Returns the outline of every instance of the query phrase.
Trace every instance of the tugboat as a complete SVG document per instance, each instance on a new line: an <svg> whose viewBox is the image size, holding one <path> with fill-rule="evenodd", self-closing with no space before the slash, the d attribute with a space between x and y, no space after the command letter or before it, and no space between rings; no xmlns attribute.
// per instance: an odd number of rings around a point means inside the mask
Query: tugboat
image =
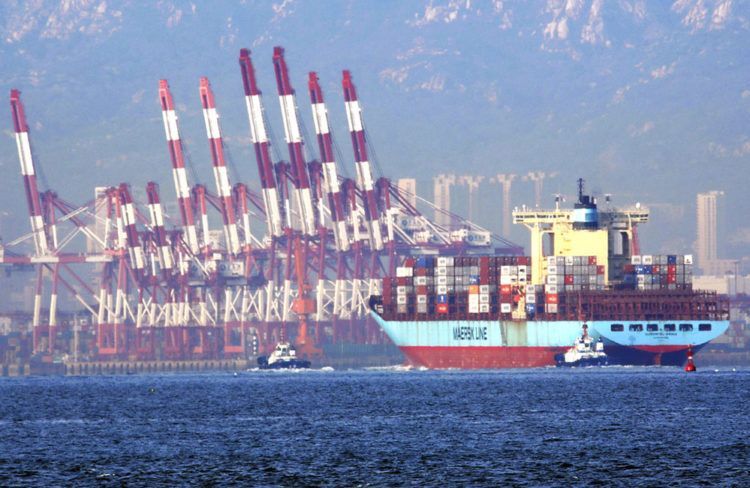
<svg viewBox="0 0 750 488"><path fill-rule="evenodd" d="M607 355L604 351L604 344L600 337L595 343L592 337L587 334L587 326L584 322L583 327L583 333L581 337L577 338L573 346L563 354L556 355L555 359L558 367L604 366L608 364L608 360Z"/></svg>
<svg viewBox="0 0 750 488"><path fill-rule="evenodd" d="M311 367L310 361L301 359L297 357L295 348L289 342L282 342L277 344L275 350L268 356L262 356L257 358L259 369L303 369Z"/></svg>

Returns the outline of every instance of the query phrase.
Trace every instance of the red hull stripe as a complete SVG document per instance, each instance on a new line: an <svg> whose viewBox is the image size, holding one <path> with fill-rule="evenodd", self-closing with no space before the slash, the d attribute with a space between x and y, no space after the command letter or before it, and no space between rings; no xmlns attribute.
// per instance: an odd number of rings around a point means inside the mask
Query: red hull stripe
<svg viewBox="0 0 750 488"><path fill-rule="evenodd" d="M433 369L445 369L449 368L468 369L530 368L556 365L555 355L565 353L569 347L491 347L471 346L467 347L403 346L399 348L412 364ZM611 364L680 365L684 363L688 345L678 345L676 346L641 346L636 347L613 346L605 347ZM695 353L699 350L699 346L694 348Z"/></svg>
<svg viewBox="0 0 750 488"><path fill-rule="evenodd" d="M465 347L405 346L400 348L409 361L415 365L438 369L452 368L471 369L518 368L551 366L555 364L554 355L565 352L569 347L482 347L477 346Z"/></svg>

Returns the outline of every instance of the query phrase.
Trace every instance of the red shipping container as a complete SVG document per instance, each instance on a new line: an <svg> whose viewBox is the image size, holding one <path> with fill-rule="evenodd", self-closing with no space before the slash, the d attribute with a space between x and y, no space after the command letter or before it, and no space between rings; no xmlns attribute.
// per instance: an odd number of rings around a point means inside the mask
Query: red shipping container
<svg viewBox="0 0 750 488"><path fill-rule="evenodd" d="M597 261L596 256L589 256L588 259L588 264L591 265L596 265L597 263Z"/></svg>
<svg viewBox="0 0 750 488"><path fill-rule="evenodd" d="M545 302L549 304L558 304L558 295L556 294L546 294L545 297Z"/></svg>
<svg viewBox="0 0 750 488"><path fill-rule="evenodd" d="M404 286L411 285L412 283L412 278L408 277L398 277L397 279L396 277L397 285L398 286Z"/></svg>
<svg viewBox="0 0 750 488"><path fill-rule="evenodd" d="M676 282L676 275L668 275L667 278L667 284L675 284Z"/></svg>
<svg viewBox="0 0 750 488"><path fill-rule="evenodd" d="M489 257L485 257L487 256L483 257L480 257L480 261L479 264L480 268L488 269L489 265L489 261L490 261Z"/></svg>
<svg viewBox="0 0 750 488"><path fill-rule="evenodd" d="M627 273L631 274L635 272L635 268L634 265L630 264L626 264L623 268L624 272Z"/></svg>
<svg viewBox="0 0 750 488"><path fill-rule="evenodd" d="M529 257L525 256L519 256L517 259L518 264L521 265L528 265L529 263Z"/></svg>
<svg viewBox="0 0 750 488"><path fill-rule="evenodd" d="M600 275L604 275L605 273L605 267L602 265L598 265L597 268L597 274ZM632 268L632 265L631 266Z"/></svg>
<svg viewBox="0 0 750 488"><path fill-rule="evenodd" d="M480 269L480 284L487 284L489 281L489 273L488 269L484 268L486 269Z"/></svg>
<svg viewBox="0 0 750 488"><path fill-rule="evenodd" d="M669 264L667 268L669 274L676 274L676 265L672 264Z"/></svg>
<svg viewBox="0 0 750 488"><path fill-rule="evenodd" d="M404 262L404 266L407 267L413 267L415 263L415 259L413 258L407 258Z"/></svg>
<svg viewBox="0 0 750 488"><path fill-rule="evenodd" d="M449 308L448 304L444 303L439 303L436 305L436 309L437 313L443 314L447 314L449 310Z"/></svg>
<svg viewBox="0 0 750 488"><path fill-rule="evenodd" d="M652 274L659 274L661 270L660 266L658 265L652 265Z"/></svg>
<svg viewBox="0 0 750 488"><path fill-rule="evenodd" d="M414 275L417 276L427 276L428 274L428 269L426 268L415 268L414 271Z"/></svg>
<svg viewBox="0 0 750 488"><path fill-rule="evenodd" d="M421 295L427 295L428 293L428 288L429 287L420 285L421 286L416 286L416 294Z"/></svg>
<svg viewBox="0 0 750 488"><path fill-rule="evenodd" d="M382 297L384 306L385 305L390 305L392 302L392 298L390 293L384 293Z"/></svg>
<svg viewBox="0 0 750 488"><path fill-rule="evenodd" d="M564 282L566 285L570 284L570 285L574 284L574 276L572 275L565 275L564 278Z"/></svg>
<svg viewBox="0 0 750 488"><path fill-rule="evenodd" d="M522 296L517 294L513 296L513 302L518 303L520 301L521 297Z"/></svg>
<svg viewBox="0 0 750 488"><path fill-rule="evenodd" d="M511 285L500 285L500 293L503 295L510 295L512 290Z"/></svg>

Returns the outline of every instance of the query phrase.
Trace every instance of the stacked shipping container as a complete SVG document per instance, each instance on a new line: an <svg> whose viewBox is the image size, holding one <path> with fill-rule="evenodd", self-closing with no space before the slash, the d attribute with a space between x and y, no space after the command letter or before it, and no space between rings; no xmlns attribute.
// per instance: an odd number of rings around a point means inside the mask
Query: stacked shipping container
<svg viewBox="0 0 750 488"><path fill-rule="evenodd" d="M682 290L691 289L692 285L693 263L692 255L634 255L631 259L631 264L625 266L623 270L623 287L641 290Z"/></svg>
<svg viewBox="0 0 750 488"><path fill-rule="evenodd" d="M605 275L605 267L597 264L597 256L550 256L546 258L544 270L545 287L544 292L544 311L549 314L554 314L558 313L559 294L563 293L596 290L602 290L606 288Z"/></svg>
<svg viewBox="0 0 750 488"><path fill-rule="evenodd" d="M503 320L543 318L550 320L577 319L583 312L585 316L594 304L611 302L613 307L620 306L618 289L625 289L672 293L692 289L692 255L644 255L633 257L631 263L624 266L622 281L608 285L605 281L605 269L594 256L549 256L544 263L544 285L531 285L530 258L525 256L493 256L471 257L426 256L406 259L403 266L397 268L395 277L383 278L382 305L388 316L421 320L463 320L470 318L481 320ZM659 299L655 296L636 295L626 297L626 302L646 304ZM688 298L676 298L671 295L665 302L683 301L686 307L692 307Z"/></svg>
<svg viewBox="0 0 750 488"><path fill-rule="evenodd" d="M407 259L403 266L397 268L395 277L383 278L383 305L388 306L395 304L395 312L399 314L438 315L442 316L459 313L467 313L473 317L505 315L510 318L519 314L518 309L536 303L536 290L530 293L525 288L530 279L529 258L524 256L440 257L425 256Z"/></svg>

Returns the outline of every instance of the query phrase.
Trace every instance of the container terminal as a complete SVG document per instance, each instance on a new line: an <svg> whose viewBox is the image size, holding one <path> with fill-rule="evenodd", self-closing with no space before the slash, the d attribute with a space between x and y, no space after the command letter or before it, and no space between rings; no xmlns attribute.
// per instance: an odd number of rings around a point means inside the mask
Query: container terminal
<svg viewBox="0 0 750 488"><path fill-rule="evenodd" d="M300 356L313 359L316 364L399 363L402 356L368 315L368 297L380 292L382 277L393 273L408 257L427 254L460 256L474 254L521 255L522 247L454 214L449 215L450 226L434 222L416 209L413 196L373 170L363 111L351 71L342 71L341 86L357 178L342 177L329 123L327 104L316 72L307 75L309 106L314 124L315 142L304 141L301 115L282 47L275 47L271 57L285 139L273 141L250 50L240 49L237 83L242 83L260 190L230 178L220 124L218 102L208 78L198 80L197 93L205 124L214 178L212 183L190 181L190 162L183 143L175 99L166 79L155 84L166 142L164 172L170 163L179 218L171 219L164 211L160 187L153 181L145 186L146 201L135 200L136 191L125 181L98 188L94 200L76 204L65 199L61 188L40 188L26 111L19 89L10 90L10 107L30 222L29 234L8 240L0 247L0 265L9 273L30 272L36 276L29 337L9 337L4 346L14 370L24 369L21 358L29 357L32 371L57 370L70 363L114 364L121 371L120 362L186 364L198 361L243 361L272 352L279 342L293 342ZM60 311L62 300L73 301L80 310L73 317ZM286 145L289 159L273 161L274 145Z"/></svg>

